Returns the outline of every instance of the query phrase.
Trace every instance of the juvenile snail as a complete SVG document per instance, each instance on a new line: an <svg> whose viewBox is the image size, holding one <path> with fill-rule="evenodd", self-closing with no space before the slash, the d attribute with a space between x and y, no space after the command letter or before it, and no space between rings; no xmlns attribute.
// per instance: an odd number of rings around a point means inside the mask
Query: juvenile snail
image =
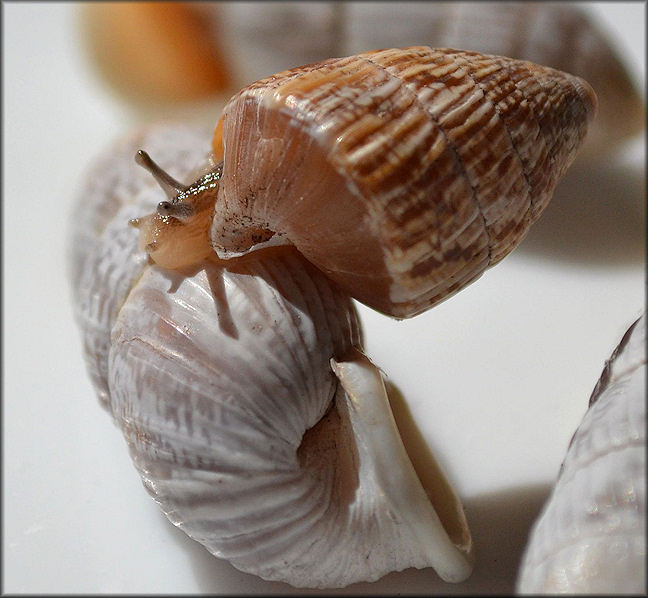
<svg viewBox="0 0 648 598"><path fill-rule="evenodd" d="M456 50L418 47L369 52L285 71L242 89L225 107L214 136L212 161L214 170L170 203L177 205L196 202L195 215L208 215L202 204L214 204L209 238L196 246L192 232L192 251L177 251L177 241L165 242L165 227L176 229L183 220L187 230L203 230L204 222L196 226L190 218L170 218L166 210L139 221L143 246L155 261L168 268L177 267L166 251L183 255L177 266L186 266L192 252L201 260L211 247L221 259L230 259L267 246L292 245L354 298L395 318L407 318L422 312L461 289L507 255L526 235L530 226L546 207L556 184L574 158L596 109L596 97L587 83L576 77L526 62Z"/></svg>
<svg viewBox="0 0 648 598"><path fill-rule="evenodd" d="M460 581L470 574L473 561L472 539L458 497L434 460L419 466L400 437L380 371L363 355L361 330L350 295L397 317L411 317L461 288L514 248L540 213L583 139L596 102L589 86L576 77L527 63L457 51L412 48L374 52L295 69L256 83L232 98L214 135L180 127L145 131L111 152L101 163L101 174L83 189L75 215L70 270L77 318L83 337L89 371L99 397L127 439L132 459L146 487L172 521L215 554L243 570L300 587L340 587L409 567L433 567L445 581ZM156 155L160 167L141 151L137 158L168 195L163 202L148 173L126 174L125 163L143 146Z"/></svg>
<svg viewBox="0 0 648 598"><path fill-rule="evenodd" d="M606 594L640 594L646 591L646 429L646 317L645 312L628 330L608 361L589 401L588 409L573 436L553 491L532 529L522 560L517 583L517 592L525 594L566 593Z"/></svg>

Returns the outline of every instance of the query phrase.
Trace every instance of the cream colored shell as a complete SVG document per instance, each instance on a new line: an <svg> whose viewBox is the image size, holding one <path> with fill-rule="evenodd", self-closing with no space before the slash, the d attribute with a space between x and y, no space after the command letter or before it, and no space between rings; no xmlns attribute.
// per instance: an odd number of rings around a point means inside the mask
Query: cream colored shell
<svg viewBox="0 0 648 598"><path fill-rule="evenodd" d="M177 159L171 170L182 181L196 164L201 167L209 146L209 133L174 126L143 131L104 154L80 198L70 254L73 298L92 380L127 442L133 462L145 486L171 521L213 553L249 573L301 587L340 587L410 567L433 567L444 580L455 582L467 578L472 568L472 539L458 498L436 462L413 463L400 437L380 371L363 355L361 329L351 300L292 248L279 248L258 259L226 264L210 259L183 273L167 271L142 258L135 229L125 224L164 197L152 187L152 177L134 164L134 147L143 144L166 166Z"/></svg>
<svg viewBox="0 0 648 598"><path fill-rule="evenodd" d="M596 97L587 83L576 77L527 62L457 50L414 47L370 52L292 69L252 84L234 96L226 106L214 140L216 160L223 153L223 171L211 231L212 244L218 256L226 260L269 245L291 244L353 297L378 310L398 318L412 317L445 299L479 277L485 269L501 260L521 241L546 206L555 187L581 145L596 108Z"/></svg>
<svg viewBox="0 0 648 598"><path fill-rule="evenodd" d="M75 319L82 333L87 370L105 407L108 403L107 358L110 347L110 332L116 319L119 308L147 262L146 254L138 251L136 231L126 225L130 219L140 216L143 211L152 211L160 200L159 189L150 175L140 168L133 168L135 154L140 147L151 147L160 163L173 174L190 172L195 165L206 159L207 151L204 146L204 131L201 127L181 126L161 126L135 132L100 154L89 169L95 175L86 177L74 205L68 240L68 275L71 285Z"/></svg>
<svg viewBox="0 0 648 598"><path fill-rule="evenodd" d="M528 594L565 593L608 594L644 594L646 588L646 314L632 325L609 360L590 400L589 407L572 439L553 492L533 528L521 564L517 584L518 593Z"/></svg>

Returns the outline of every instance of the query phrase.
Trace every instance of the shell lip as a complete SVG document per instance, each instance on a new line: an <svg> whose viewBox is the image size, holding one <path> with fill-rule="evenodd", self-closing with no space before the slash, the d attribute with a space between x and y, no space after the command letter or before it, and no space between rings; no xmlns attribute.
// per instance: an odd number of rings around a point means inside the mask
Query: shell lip
<svg viewBox="0 0 648 598"><path fill-rule="evenodd" d="M413 462L413 455L408 451L396 420L394 395L389 396L380 370L360 350L353 348L340 360L331 359L331 367L341 383L361 455L360 468L365 467L365 476L374 480L379 494L389 506L390 510L409 531L412 541L417 545L428 566L432 566L444 581L455 583L465 580L471 573L475 562L473 541L460 501L441 467L428 450L425 455L425 469L432 472L425 482ZM402 426L404 412L398 408L398 419Z"/></svg>

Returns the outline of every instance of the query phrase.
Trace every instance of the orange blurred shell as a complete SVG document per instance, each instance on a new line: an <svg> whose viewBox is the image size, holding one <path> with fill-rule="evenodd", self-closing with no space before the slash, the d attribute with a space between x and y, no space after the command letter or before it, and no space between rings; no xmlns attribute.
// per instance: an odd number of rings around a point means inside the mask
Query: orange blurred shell
<svg viewBox="0 0 648 598"><path fill-rule="evenodd" d="M222 49L212 33L212 24L192 8L190 3L164 2L95 2L82 4L81 17L86 44L100 73L123 95L136 101L157 104L172 102L187 102L209 97L228 88L231 80L230 69Z"/></svg>

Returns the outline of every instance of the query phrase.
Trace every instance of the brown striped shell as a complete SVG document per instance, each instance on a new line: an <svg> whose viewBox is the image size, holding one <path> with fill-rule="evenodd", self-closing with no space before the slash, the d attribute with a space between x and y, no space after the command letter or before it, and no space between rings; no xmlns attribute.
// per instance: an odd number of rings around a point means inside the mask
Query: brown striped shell
<svg viewBox="0 0 648 598"><path fill-rule="evenodd" d="M503 258L524 238L532 222L541 214L583 140L596 108L596 96L587 83L577 77L523 61L457 50L413 47L374 51L288 70L250 85L233 97L225 108L214 138L214 160L224 158L211 231L211 244L221 259L229 259L270 245L291 244L357 300L399 319L414 316L455 293Z"/></svg>
<svg viewBox="0 0 648 598"><path fill-rule="evenodd" d="M395 318L412 317L439 303L471 282L513 250L545 208L559 179L573 160L596 109L596 97L589 84L577 77L527 62L460 50L413 47L369 52L288 70L245 87L227 103L214 134L210 171L187 187L158 169L148 157L140 162L160 180L171 201L161 202L156 213L136 220L142 247L164 268L188 268L214 251L224 261L273 246L292 245L352 297Z"/></svg>

